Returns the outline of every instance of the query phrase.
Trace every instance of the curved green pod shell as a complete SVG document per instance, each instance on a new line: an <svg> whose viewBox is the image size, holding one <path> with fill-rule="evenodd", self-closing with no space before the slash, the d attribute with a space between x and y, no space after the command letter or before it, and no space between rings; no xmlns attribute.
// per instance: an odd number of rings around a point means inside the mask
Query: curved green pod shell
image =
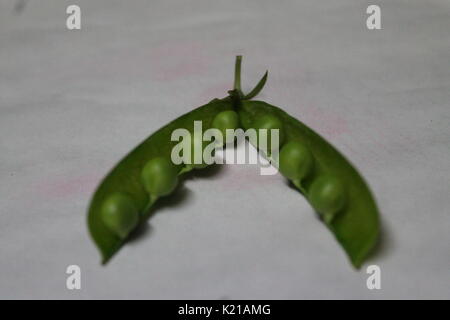
<svg viewBox="0 0 450 320"><path fill-rule="evenodd" d="M331 175L341 180L345 186L347 194L345 206L329 221L324 221L345 250L354 266L359 268L376 243L379 232L379 216L375 201L367 185L362 177L347 159L329 143L306 125L294 118L279 108L262 101L256 101L242 100L238 112L244 129L252 128L254 119L269 114L276 116L284 123L285 141L299 141L307 146L313 155L315 164L313 173L301 181L292 181L295 186L308 198L310 188L314 180L323 175Z"/></svg>
<svg viewBox="0 0 450 320"><path fill-rule="evenodd" d="M192 132L194 128L194 121L202 121L202 126L203 130L209 129L214 118L218 113L227 110L233 110L233 106L229 97L222 99L215 99L207 104L197 108L171 122L154 133L135 148L116 165L103 180L98 187L90 203L88 214L88 226L90 234L101 254L102 258L102 263L106 263L120 248L127 239L122 239L108 228L104 223L102 219L101 210L103 204L111 194L122 193L130 196L139 210L140 214L140 223L146 220L152 203L149 196L142 183L141 178L142 169L149 160L156 157L166 157L170 159L172 148L179 142L175 141L171 141L171 135L174 130L180 128L184 128ZM180 175L183 168L183 163L177 166Z"/></svg>

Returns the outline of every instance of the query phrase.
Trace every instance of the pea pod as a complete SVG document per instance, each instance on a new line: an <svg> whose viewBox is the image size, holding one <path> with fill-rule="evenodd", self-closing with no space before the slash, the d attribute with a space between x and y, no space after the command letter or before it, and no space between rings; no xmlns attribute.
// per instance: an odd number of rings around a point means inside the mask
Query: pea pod
<svg viewBox="0 0 450 320"><path fill-rule="evenodd" d="M127 240L119 236L107 225L102 217L102 207L115 195L120 194L125 195L132 200L139 213L139 224L147 219L149 210L156 199L152 200L142 180L142 172L149 160L156 158L171 159L171 152L177 141L171 141L171 134L175 129L184 128L192 132L194 121L202 121L202 126L204 130L209 128L215 116L224 110L233 110L232 100L228 99L216 99L186 114L171 122L153 134L140 144L118 163L104 179L97 189L91 201L88 216L88 225L91 236L102 254L102 262L106 263L123 244ZM179 174L183 170L184 164L174 166Z"/></svg>
<svg viewBox="0 0 450 320"><path fill-rule="evenodd" d="M379 231L379 216L375 202L367 185L361 176L346 158L321 136L308 127L279 108L262 101L256 101L242 100L238 112L244 129L254 128L254 124L261 118L270 116L283 123L283 128L285 145L292 142L299 143L310 151L314 164L306 165L310 171L307 175L302 172L303 179L292 179L293 184L303 193L312 205L322 216L325 223L334 234L347 253L353 265L358 268L362 263L376 243ZM280 154L280 158L284 152L282 144Z"/></svg>
<svg viewBox="0 0 450 320"><path fill-rule="evenodd" d="M265 102L250 100L262 90L267 78L267 72L251 92L245 95L242 92L240 82L241 56L236 58L234 87L226 98L214 100L178 118L157 131L139 145L117 164L99 185L91 201L88 214L88 225L90 233L101 253L104 264L117 252L137 226L146 220L153 205L158 199L171 193L178 183L178 176L189 170L204 168L208 163L201 162L194 164L190 162L175 164L171 163L171 154L177 142L170 139L175 129L183 128L193 133L194 121L201 121L203 131L213 127L223 134L230 129L241 127L245 129L276 129L279 133L280 153L276 152L278 145L267 145L263 152L265 156L270 157L279 165L281 173L287 177L305 196L344 248L354 266L359 267L375 244L379 233L379 220L376 205L367 185L355 169L337 150L311 129L282 110ZM188 149L201 146L203 142L194 137ZM225 145L230 141L223 138L219 143ZM250 142L258 144L260 137L256 135L256 141Z"/></svg>
<svg viewBox="0 0 450 320"><path fill-rule="evenodd" d="M166 125L151 135L128 154L109 172L97 188L91 200L88 212L88 228L91 236L100 251L104 265L122 246L127 240L129 235L141 224L148 219L153 204L162 196L170 194L178 182L177 176L194 169L201 169L207 167L205 163L196 164L192 162L174 165L171 161L171 154L178 141L171 141L171 135L177 129L187 129L190 133L192 148L198 139L193 136L195 121L201 121L203 131L215 127L219 132L224 132L228 129L235 129L239 126L237 113L234 111L236 106L236 98L232 94L222 99L213 99L208 103L187 113ZM266 80L267 73L250 93L254 97L262 88Z"/></svg>

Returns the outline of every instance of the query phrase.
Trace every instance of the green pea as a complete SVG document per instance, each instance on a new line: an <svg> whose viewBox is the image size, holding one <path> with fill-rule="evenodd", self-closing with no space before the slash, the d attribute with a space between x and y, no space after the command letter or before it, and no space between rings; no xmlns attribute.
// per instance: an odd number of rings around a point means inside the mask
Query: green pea
<svg viewBox="0 0 450 320"><path fill-rule="evenodd" d="M162 157L156 157L147 162L142 170L141 175L141 179L145 188L150 195L156 197L164 196L170 194L175 188L178 182L178 173L177 169L170 159Z"/></svg>
<svg viewBox="0 0 450 320"><path fill-rule="evenodd" d="M271 153L276 146L272 146L271 141L272 141L271 130L274 129L278 129L279 137L279 147L281 146L284 140L284 126L281 120L277 117L273 115L269 114L264 114L266 115L261 116L255 120L254 126L257 131L258 141L258 148L265 149L261 148L262 144L260 140L260 134L259 129L266 129L267 131L267 153ZM265 152L266 150L261 150Z"/></svg>
<svg viewBox="0 0 450 320"><path fill-rule="evenodd" d="M314 163L314 159L312 154L306 145L297 141L290 141L283 146L280 152L279 157L279 169L282 174L287 178L293 180L300 180L307 176L312 170Z"/></svg>
<svg viewBox="0 0 450 320"><path fill-rule="evenodd" d="M317 178L312 184L310 188L309 194L309 198L311 203L315 210L322 214L327 222L330 222L337 212L342 209L345 204L346 200L346 191L344 186L340 180L335 177L326 175Z"/></svg>
<svg viewBox="0 0 450 320"><path fill-rule="evenodd" d="M102 219L105 225L113 232L122 239L126 238L131 231L135 228L139 220L139 213L132 199L127 195L120 193L115 193L110 195L103 204L101 212Z"/></svg>
<svg viewBox="0 0 450 320"><path fill-rule="evenodd" d="M231 110L227 110L221 112L216 115L212 122L212 127L217 129L221 131L222 137L222 141L219 142L225 141L225 143L228 143L232 141L228 141L226 133L227 128L228 129L232 129L234 130L238 128L239 124L239 117L237 113L235 111Z"/></svg>

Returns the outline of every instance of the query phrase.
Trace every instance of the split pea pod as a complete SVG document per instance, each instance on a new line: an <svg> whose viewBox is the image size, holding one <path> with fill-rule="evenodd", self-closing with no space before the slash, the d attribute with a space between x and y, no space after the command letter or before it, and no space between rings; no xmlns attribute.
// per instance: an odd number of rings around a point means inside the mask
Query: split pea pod
<svg viewBox="0 0 450 320"><path fill-rule="evenodd" d="M251 141L268 157L276 164L282 174L291 181L306 198L341 244L355 267L360 267L376 243L379 231L379 216L375 201L367 185L352 164L329 143L314 131L279 108L264 102L251 100L262 90L267 78L267 72L251 92L246 95L242 93L240 81L241 57L237 57L235 68L235 81L233 90L229 91L229 96L222 99L216 99L180 117L158 130L134 149L116 165L100 184L91 201L88 214L88 225L90 233L101 253L103 263L107 262L127 240L130 234L149 217L151 207L159 198L171 194L179 182L178 177L185 172L206 167L208 163L202 158L200 162L192 161L192 152L188 152L191 161L173 162L172 154L177 142L172 140L172 133L179 128L194 133L195 121L201 121L202 130L215 129L224 135L230 129L257 129L256 141ZM204 148L204 141L193 134L192 145L188 149ZM278 133L278 144L271 144L273 130ZM264 132L269 141L260 148L260 142L264 140ZM230 141L224 136L217 143L224 144Z"/></svg>
<svg viewBox="0 0 450 320"><path fill-rule="evenodd" d="M254 128L258 129L262 125L278 129L280 133L280 150L274 161L281 173L291 181L301 191L312 206L319 214L345 250L354 266L358 268L362 263L376 243L379 232L379 216L375 201L367 185L362 177L348 160L327 141L307 126L279 108L262 101L256 101L242 100L238 112L244 129Z"/></svg>
<svg viewBox="0 0 450 320"><path fill-rule="evenodd" d="M226 111L233 111L233 106L229 98L216 99L186 114L171 122L157 131L140 144L119 162L102 181L96 191L91 201L88 213L88 225L91 236L101 253L103 263L107 262L120 248L126 241L127 237L137 226L148 218L148 214L152 205L159 197L164 196L172 192L176 185L178 175L194 168L181 164L174 165L171 159L171 152L177 141L171 141L172 132L177 129L183 128L193 132L194 121L201 121L203 130L209 129L216 116Z"/></svg>
<svg viewBox="0 0 450 320"><path fill-rule="evenodd" d="M240 127L240 121L236 110L236 98L231 95L221 99L214 99L204 105L193 110L174 120L151 135L128 154L111 170L101 182L94 194L88 209L88 229L102 256L102 263L106 263L122 246L137 227L148 219L153 205L161 197L166 196L173 192L179 182L178 177L184 173L196 169L202 169L210 164L204 157L204 151L212 145L219 147L225 147L229 142L225 134L229 130L234 130ZM179 142L172 135L178 130L184 130L189 133L190 146L181 149L182 162L175 162L172 156ZM211 142L204 142L203 130L214 129L221 134L211 137ZM267 73L250 93L254 96L261 90L266 80ZM201 130L200 135L195 135L195 125L201 122Z"/></svg>

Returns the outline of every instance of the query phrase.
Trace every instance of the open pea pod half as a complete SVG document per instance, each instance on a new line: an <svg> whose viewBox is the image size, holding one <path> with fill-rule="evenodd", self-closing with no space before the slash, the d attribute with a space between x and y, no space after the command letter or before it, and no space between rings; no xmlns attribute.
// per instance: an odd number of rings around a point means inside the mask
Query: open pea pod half
<svg viewBox="0 0 450 320"><path fill-rule="evenodd" d="M207 104L197 108L171 122L154 133L135 148L118 163L103 180L98 187L90 203L88 214L88 226L90 233L102 256L102 263L106 263L121 247L127 241L127 235L138 225L147 219L151 206L156 200L151 198L142 181L142 172L149 160L157 158L170 160L172 149L177 142L171 140L171 135L174 130L184 128L192 132L194 125L194 121L201 121L203 130L210 128L213 120L218 113L228 110L232 110L233 106L230 99L215 99ZM112 221L112 227L106 223L104 215L105 209L113 213L119 210L123 211L123 221ZM187 171L183 164L174 165L177 176ZM130 226L122 233L116 231L115 225L125 224ZM126 214L132 218L127 218Z"/></svg>
<svg viewBox="0 0 450 320"><path fill-rule="evenodd" d="M324 222L334 234L348 255L353 265L358 268L362 263L376 243L379 231L379 214L373 197L367 185L361 176L346 158L322 137L307 126L282 110L263 101L249 101L244 100L240 102L239 115L244 129L254 128L258 130L265 121L267 128L271 127L279 129L280 152L273 160L281 172L288 176L298 174L301 179L291 179L292 183L303 193L306 198L318 212ZM295 168L290 168L295 159L299 159Z"/></svg>

